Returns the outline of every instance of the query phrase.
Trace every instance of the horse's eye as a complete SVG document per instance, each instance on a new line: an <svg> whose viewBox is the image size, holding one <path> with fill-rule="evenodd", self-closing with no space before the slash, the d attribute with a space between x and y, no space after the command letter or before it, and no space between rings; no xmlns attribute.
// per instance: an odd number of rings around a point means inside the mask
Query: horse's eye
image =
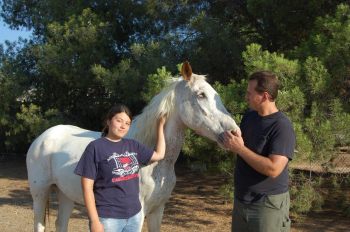
<svg viewBox="0 0 350 232"><path fill-rule="evenodd" d="M197 94L197 97L201 99L204 98L206 98L206 96L204 92L201 92Z"/></svg>

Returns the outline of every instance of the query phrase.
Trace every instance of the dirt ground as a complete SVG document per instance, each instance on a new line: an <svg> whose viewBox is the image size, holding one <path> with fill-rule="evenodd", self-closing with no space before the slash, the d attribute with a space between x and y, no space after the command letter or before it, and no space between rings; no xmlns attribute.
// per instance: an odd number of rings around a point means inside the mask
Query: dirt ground
<svg viewBox="0 0 350 232"><path fill-rule="evenodd" d="M183 168L176 168L177 172L177 184L171 198L167 204L162 223L161 231L166 232L198 231L205 232L205 231L214 232L230 231L231 221L230 215L232 208L232 204L226 202L218 193L218 189L223 180L218 176L207 176L197 173L188 171ZM2 160L0 163L0 232L25 232L33 231L33 224L32 201L28 186L24 159L19 161L14 160L6 162ZM342 217L340 213L333 209L325 208L322 211L308 215L302 223L296 223L292 224L292 232L318 232L322 231L337 232L342 232L349 231L350 226L350 222L349 218ZM83 206L77 205L74 211L69 224L69 231L80 232L88 232L86 212ZM54 194L52 194L50 207L49 229L46 231L54 231L54 224L57 205ZM144 227L143 231L147 231Z"/></svg>

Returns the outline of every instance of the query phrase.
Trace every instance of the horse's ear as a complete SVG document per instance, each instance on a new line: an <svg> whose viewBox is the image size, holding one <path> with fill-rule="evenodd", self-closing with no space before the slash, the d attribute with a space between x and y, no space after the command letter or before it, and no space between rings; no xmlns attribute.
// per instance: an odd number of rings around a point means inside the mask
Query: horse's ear
<svg viewBox="0 0 350 232"><path fill-rule="evenodd" d="M189 81L191 79L192 73L192 69L188 61L185 61L182 66L181 72L181 76L182 75L184 80Z"/></svg>

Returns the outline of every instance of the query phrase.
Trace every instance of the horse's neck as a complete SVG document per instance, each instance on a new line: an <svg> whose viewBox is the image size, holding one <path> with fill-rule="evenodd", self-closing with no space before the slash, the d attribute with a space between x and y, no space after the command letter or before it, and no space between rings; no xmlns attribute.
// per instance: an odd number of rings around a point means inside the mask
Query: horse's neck
<svg viewBox="0 0 350 232"><path fill-rule="evenodd" d="M184 133L185 127L183 123L182 123L177 115L174 115L169 117L166 123L165 129L166 147L166 152L164 160L164 163L176 164L175 163L178 157L184 141Z"/></svg>
<svg viewBox="0 0 350 232"><path fill-rule="evenodd" d="M184 141L184 133L185 127L180 118L176 113L173 113L167 118L164 131L166 142L166 152L164 160L166 164L175 164L179 154ZM133 124L129 131L127 137L131 137L144 144L151 148L155 147L156 139L156 128L157 122L151 122L149 126L145 127L143 120L141 120L145 118L139 117Z"/></svg>
<svg viewBox="0 0 350 232"><path fill-rule="evenodd" d="M155 176L166 177L172 176L175 177L174 168L177 159L181 150L184 140L184 134L185 126L176 117L172 116L167 119L164 132L165 132L166 146L166 150L164 159L158 162L151 163L150 165L144 166L141 170L141 177L143 184L149 184L148 180L155 178ZM148 194L148 190L142 190L144 196ZM149 189L147 188L141 188L144 189Z"/></svg>

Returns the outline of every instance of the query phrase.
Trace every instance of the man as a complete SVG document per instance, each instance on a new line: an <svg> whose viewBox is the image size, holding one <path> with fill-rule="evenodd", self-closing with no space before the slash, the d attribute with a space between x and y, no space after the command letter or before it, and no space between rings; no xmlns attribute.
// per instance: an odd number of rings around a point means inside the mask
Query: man
<svg viewBox="0 0 350 232"><path fill-rule="evenodd" d="M265 232L286 231L290 230L289 208L290 204L288 185L288 162L292 159L295 146L295 134L291 123L287 117L281 112L278 109L275 102L278 93L279 83L276 75L270 72L265 71L261 71L252 74L249 79L246 96L247 101L251 110L245 114L241 122L241 129L242 135L228 131L224 132L220 137L222 144L231 151L238 154L235 171L235 191L234 208L232 216L232 231L237 232Z"/></svg>

